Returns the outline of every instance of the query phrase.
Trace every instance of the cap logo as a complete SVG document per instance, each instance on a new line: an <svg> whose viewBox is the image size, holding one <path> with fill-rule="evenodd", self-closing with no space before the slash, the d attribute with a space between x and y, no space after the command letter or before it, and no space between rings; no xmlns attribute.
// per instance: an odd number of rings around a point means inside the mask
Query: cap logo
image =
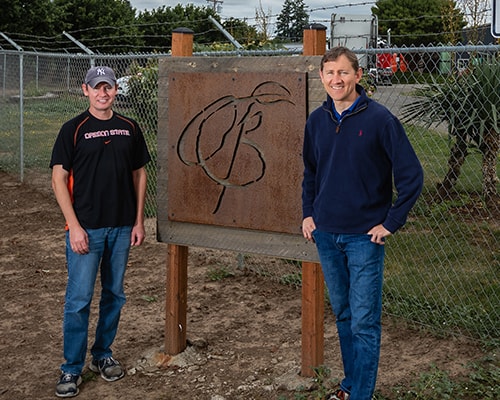
<svg viewBox="0 0 500 400"><path fill-rule="evenodd" d="M105 72L104 68L98 68L96 70L96 74L99 76L103 75L102 76L106 75Z"/></svg>

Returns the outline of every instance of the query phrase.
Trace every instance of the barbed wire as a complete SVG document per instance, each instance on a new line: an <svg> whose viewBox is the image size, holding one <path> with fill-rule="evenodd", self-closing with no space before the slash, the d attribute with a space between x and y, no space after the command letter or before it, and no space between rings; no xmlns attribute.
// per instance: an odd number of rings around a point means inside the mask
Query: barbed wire
<svg viewBox="0 0 500 400"><path fill-rule="evenodd" d="M322 7L310 8L310 12L321 11L333 10L335 9L351 7L362 6L373 4L374 6L376 3L376 1L366 1L368 2L353 3L349 3L345 4L328 6Z"/></svg>
<svg viewBox="0 0 500 400"><path fill-rule="evenodd" d="M123 43L120 47L132 49L153 48L168 49L168 46L148 45L148 40L165 39L166 42L172 36L168 34L161 34L155 35L150 33L138 34L124 34L124 32L139 32L147 28L164 27L164 30L173 29L184 24L189 25L209 22L208 18L198 20L170 21L146 23L135 23L117 27L108 25L84 28L67 32L74 36L83 36L87 33L102 31L104 35L92 39L93 45L100 48L109 48L116 47L116 43L120 41ZM3 32L11 38L22 48L36 49L40 51L80 51L82 50L67 39L62 33L54 36L45 36L13 32ZM379 23L389 24L402 22L421 21L428 19L438 19L443 15L419 15L421 16L393 19L380 19ZM410 35L403 35L392 32L391 36L395 38L400 37L411 37L417 35L421 37L428 37L446 34L458 34L462 31L441 31L431 33L421 32ZM349 6L358 6L372 4L376 4L375 0L356 4L351 3L321 7L310 9L311 12L322 10L332 10ZM208 34L220 32L215 28L199 32L195 32L194 36L199 39ZM330 19L317 18L309 21L313 23L324 23L329 29ZM243 32L244 26L232 27L234 33ZM129 41L136 41L138 38L142 40L143 44L125 43ZM204 43L198 40L199 45L210 44L208 41ZM107 44L106 41L111 41L115 44ZM110 33L116 31L116 35ZM0 37L0 47L2 42ZM220 43L224 43L224 38Z"/></svg>

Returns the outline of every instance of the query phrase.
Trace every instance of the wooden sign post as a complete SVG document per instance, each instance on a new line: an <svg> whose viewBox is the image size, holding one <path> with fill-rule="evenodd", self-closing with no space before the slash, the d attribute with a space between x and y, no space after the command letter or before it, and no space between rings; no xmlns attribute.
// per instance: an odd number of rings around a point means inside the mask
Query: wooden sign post
<svg viewBox="0 0 500 400"><path fill-rule="evenodd" d="M168 244L168 252L166 282L166 306L165 329L165 352L170 355L174 355L181 352L186 348L187 342L186 330L187 320L187 279L188 247L172 244ZM172 38L172 57L192 56L194 31L186 28L178 28L173 31Z"/></svg>
<svg viewBox="0 0 500 400"><path fill-rule="evenodd" d="M301 376L314 377L314 368L323 364L324 360L324 281L320 263L304 262L302 264L302 351ZM326 49L326 27L319 24L314 24L304 31L303 55L323 55Z"/></svg>

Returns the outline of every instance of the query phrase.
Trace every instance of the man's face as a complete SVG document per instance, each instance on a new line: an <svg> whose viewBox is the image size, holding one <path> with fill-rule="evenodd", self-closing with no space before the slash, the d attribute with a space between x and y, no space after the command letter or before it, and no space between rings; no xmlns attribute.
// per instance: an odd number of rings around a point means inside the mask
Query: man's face
<svg viewBox="0 0 500 400"><path fill-rule="evenodd" d="M83 84L82 87L84 94L89 98L90 108L97 111L105 111L110 110L114 102L117 92L117 86L112 86L105 82L100 82L93 88L89 85Z"/></svg>
<svg viewBox="0 0 500 400"><path fill-rule="evenodd" d="M362 76L362 69L355 70L346 56L341 55L334 61L329 61L324 64L323 68L320 72L320 76L325 89L335 103L350 103L354 102L357 96L356 91L356 85L360 80Z"/></svg>

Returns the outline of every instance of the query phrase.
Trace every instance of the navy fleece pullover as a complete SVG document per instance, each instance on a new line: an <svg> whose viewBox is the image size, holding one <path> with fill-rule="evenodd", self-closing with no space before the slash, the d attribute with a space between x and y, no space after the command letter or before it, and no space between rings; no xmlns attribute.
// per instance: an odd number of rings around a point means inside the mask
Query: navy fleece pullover
<svg viewBox="0 0 500 400"><path fill-rule="evenodd" d="M327 96L327 100L318 108L311 113L306 123L303 148L304 173L302 198L303 218L312 216L317 229L332 233L359 234L366 233L373 227L382 223L387 230L394 234L405 223L410 210L415 203L421 191L423 183L423 171L418 159L399 120L386 107L368 98L362 86L356 85L360 97L352 112L345 115L339 123L333 112L331 96ZM393 194L393 184L397 192Z"/></svg>

